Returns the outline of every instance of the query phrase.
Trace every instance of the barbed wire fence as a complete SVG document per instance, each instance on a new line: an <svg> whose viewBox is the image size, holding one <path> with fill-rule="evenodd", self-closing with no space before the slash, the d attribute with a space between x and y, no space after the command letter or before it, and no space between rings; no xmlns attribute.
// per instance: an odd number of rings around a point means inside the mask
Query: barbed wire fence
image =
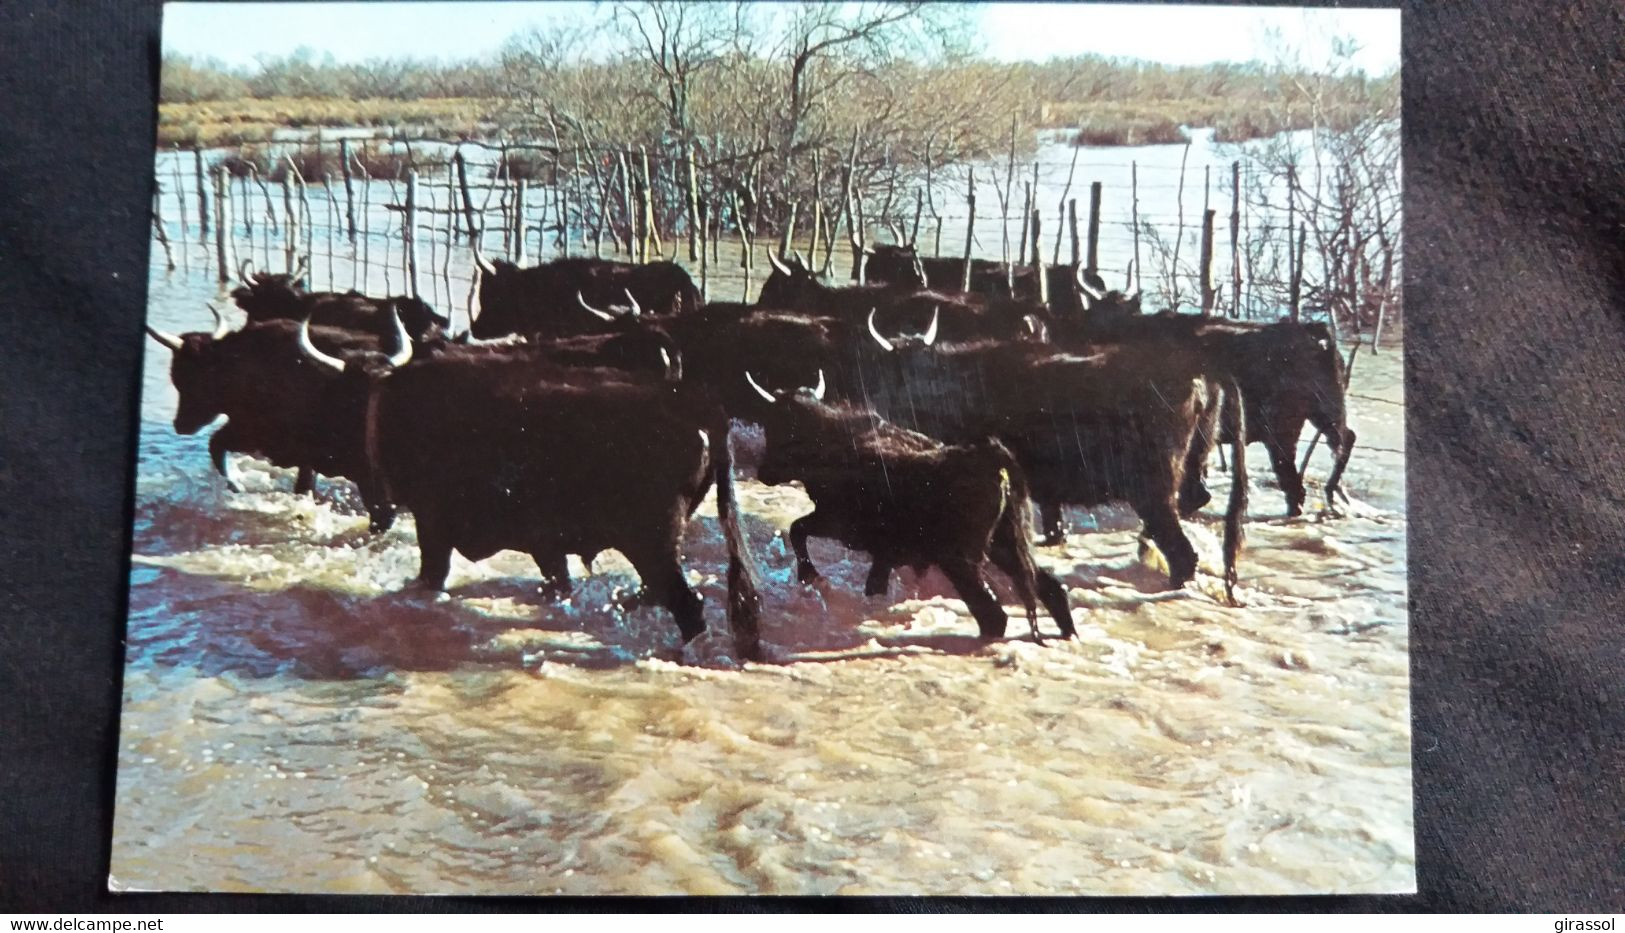
<svg viewBox="0 0 1625 933"><path fill-rule="evenodd" d="M1031 265L1081 264L1115 287L1141 289L1150 309L1172 308L1260 320L1326 313L1305 303L1316 281L1304 262L1291 203L1245 196L1249 189L1277 183L1263 167L1240 158L1227 165L1174 167L1098 158L1043 159L996 165L928 165L924 177L881 164L860 175L849 161L837 186L817 181L798 197L759 191L756 178L675 154L631 147L399 138L267 140L233 149L164 149L156 155L152 255L171 274L213 274L222 288L250 270L287 272L302 266L311 288L418 297L465 324L478 314L475 253L520 265L575 256L682 263L712 299L751 299L767 252L804 251L814 267L842 278L835 261L883 241L916 244L921 253ZM1065 185L1042 182L1065 171Z"/></svg>

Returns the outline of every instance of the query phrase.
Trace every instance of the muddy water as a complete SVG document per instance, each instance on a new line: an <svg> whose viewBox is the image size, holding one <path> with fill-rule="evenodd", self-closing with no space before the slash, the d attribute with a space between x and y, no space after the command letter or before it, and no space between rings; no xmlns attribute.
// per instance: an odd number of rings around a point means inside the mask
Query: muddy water
<svg viewBox="0 0 1625 933"><path fill-rule="evenodd" d="M1039 554L1070 590L1079 639L1032 645L1013 613L1009 642L979 646L975 626L940 576L896 573L889 598L862 597L866 560L826 541L812 543L828 584L799 586L782 532L808 505L798 488L741 484L750 538L767 575L764 631L773 662L733 666L722 630L722 545L708 504L687 530L684 563L706 598L713 633L684 653L664 611L624 607L637 581L617 555L604 555L565 605L542 599L534 565L515 553L454 565L447 599L402 592L417 567L412 520L374 538L346 483L323 482L318 500L291 496L292 474L243 459L245 492L229 494L207 466L204 436L174 436L166 351L148 342L112 875L115 889L490 893L698 893L1141 894L1389 892L1413 889L1400 348L1357 362L1351 406L1361 441L1346 482L1355 502L1343 517L1288 520L1257 446L1240 609L1218 600L1216 514L1190 524L1210 573L1170 594L1124 512L1072 512L1068 544ZM204 327L213 283L156 274L152 284L153 321L172 330ZM1309 468L1317 481L1330 467L1322 447Z"/></svg>

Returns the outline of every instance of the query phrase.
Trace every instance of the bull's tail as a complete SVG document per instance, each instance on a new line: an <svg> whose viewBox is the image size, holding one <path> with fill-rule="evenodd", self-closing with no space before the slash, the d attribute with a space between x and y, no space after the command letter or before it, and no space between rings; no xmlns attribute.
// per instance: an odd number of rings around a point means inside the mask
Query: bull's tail
<svg viewBox="0 0 1625 933"><path fill-rule="evenodd" d="M1224 570L1226 598L1233 605L1237 605L1233 590L1238 580L1236 565L1244 540L1243 524L1247 507L1248 487L1245 453L1247 444L1244 400L1238 383L1233 376L1225 379L1221 416L1224 431L1231 440L1232 461L1231 470L1231 489L1224 521Z"/></svg>
<svg viewBox="0 0 1625 933"><path fill-rule="evenodd" d="M1032 553L1033 528L1031 499L1025 476L1012 452L996 438L989 438L981 445L997 473L1000 485L1001 511L994 528L992 545L995 555L1004 559L996 561L1004 566L1027 613L1034 640L1040 640L1036 617L1039 571ZM1065 629L1070 620L1070 616L1056 621Z"/></svg>
<svg viewBox="0 0 1625 933"><path fill-rule="evenodd" d="M723 531L729 556L728 579L728 618L740 660L759 660L760 650L759 620L760 610L760 574L749 549L738 513L736 488L734 483L729 419L724 418L712 433L712 462L716 478L718 519Z"/></svg>
<svg viewBox="0 0 1625 933"><path fill-rule="evenodd" d="M1356 439L1355 432L1347 426L1346 390L1349 375L1341 356L1333 346L1332 351L1334 385L1317 394L1318 403L1311 415L1312 424L1327 438L1334 457L1334 465L1324 487L1327 508L1335 508L1340 481Z"/></svg>

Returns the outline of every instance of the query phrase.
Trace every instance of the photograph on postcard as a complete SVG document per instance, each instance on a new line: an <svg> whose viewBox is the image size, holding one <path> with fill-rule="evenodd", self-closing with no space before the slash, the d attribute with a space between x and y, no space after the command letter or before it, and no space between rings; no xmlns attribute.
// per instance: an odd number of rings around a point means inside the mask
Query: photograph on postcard
<svg viewBox="0 0 1625 933"><path fill-rule="evenodd" d="M1388 10L1021 3L170 3L164 10L126 649L109 885L114 889L429 894L1275 895L1414 891L1407 603L1399 12Z"/></svg>

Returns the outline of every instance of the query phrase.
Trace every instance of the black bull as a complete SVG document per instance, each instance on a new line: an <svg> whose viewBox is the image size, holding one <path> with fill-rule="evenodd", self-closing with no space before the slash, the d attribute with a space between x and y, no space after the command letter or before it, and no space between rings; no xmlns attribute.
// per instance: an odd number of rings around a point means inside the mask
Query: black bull
<svg viewBox="0 0 1625 933"><path fill-rule="evenodd" d="M323 416L326 404L325 380L296 352L301 328L294 321L274 320L227 332L222 321L213 333L166 334L148 326L153 338L172 352L170 375L179 400L173 426L178 434L194 434L223 414L228 422L209 437L210 459L233 491L238 489L227 455L234 452L262 457L276 465L300 470L295 492L311 491L316 472L344 475L332 465L331 441L313 428ZM383 352L384 342L374 335L336 328L314 327L309 330L310 339L325 352L341 358ZM385 504L368 505L374 528L388 528L394 515Z"/></svg>
<svg viewBox="0 0 1625 933"><path fill-rule="evenodd" d="M502 260L488 261L476 255L481 271L479 289L481 311L472 323L472 335L482 339L509 335L561 337L593 333L604 329L603 323L581 309L581 300L598 308L625 304L628 298L654 316L690 312L701 304L698 290L685 270L675 263L663 261L639 265L587 258L562 259L525 269Z"/></svg>
<svg viewBox="0 0 1625 933"><path fill-rule="evenodd" d="M1283 322L1262 324L1166 313L1154 316L1132 317L1075 334L1062 327L1054 332L1057 343L1086 353L1093 347L1116 345L1177 346L1206 358L1211 366L1233 374L1246 400L1247 443L1264 443L1291 516L1300 514L1306 497L1303 476L1295 462L1296 448L1306 421L1326 436L1335 462L1324 487L1327 506L1332 506L1357 436L1347 423L1344 365L1329 329L1324 324ZM1199 450L1193 452L1193 463L1198 470L1215 440L1230 440L1228 433L1199 435ZM1190 512L1206 501L1198 473L1191 476L1192 483L1182 510Z"/></svg>
<svg viewBox="0 0 1625 933"><path fill-rule="evenodd" d="M740 657L758 655L758 584L736 511L726 419L666 383L602 370L547 368L525 353L446 353L403 365L374 356L324 360L305 346L305 355L329 372L328 420L323 433L343 440L364 500L406 507L417 517L421 585L443 590L453 550L477 561L505 548L529 553L555 585L569 553L589 561L602 550L618 549L638 571L646 599L670 610L686 643L705 628L699 598L685 582L677 547L687 518L715 476L718 513L729 551L729 618Z"/></svg>
<svg viewBox="0 0 1625 933"><path fill-rule="evenodd" d="M397 315L413 341L418 342L443 336L451 323L422 300L408 296L373 298L353 291L344 293L307 291L302 280L294 275L262 273L246 275L246 266L239 271L244 283L230 293L251 323L281 320L296 322L309 318L315 325L342 328L383 336L393 333L392 321Z"/></svg>
<svg viewBox="0 0 1625 933"><path fill-rule="evenodd" d="M883 595L892 566L941 567L973 615L983 638L1003 637L1008 619L987 586L983 568L989 558L1009 576L1025 608L1034 637L1038 639L1036 604L1040 598L1067 638L1075 633L1060 581L1037 567L1032 552L1028 496L1025 479L1011 451L992 438L973 445L950 446L891 424L869 411L821 403L822 385L812 391L769 391L750 381L766 402L759 416L766 430L767 452L757 475L768 485L800 480L815 509L792 522L789 532L802 583L819 577L806 549L808 536L829 537L872 555L874 562L865 591L870 595Z"/></svg>
<svg viewBox="0 0 1625 933"><path fill-rule="evenodd" d="M1065 354L1040 345L990 342L924 348L913 341L892 340L893 351L881 350L872 340L830 339L817 350L803 348L800 357L761 360L757 373L778 367L767 379L776 385L806 384L819 366L827 373L836 398L876 410L886 420L949 443L971 443L994 436L1016 453L1036 501L1091 506L1124 501L1134 508L1167 560L1173 585L1180 585L1194 577L1197 557L1179 522L1178 502L1199 432L1216 417L1236 436L1245 436L1246 426L1241 391L1234 381L1197 355L1174 347L1108 347L1087 356ZM1233 595L1247 493L1244 446L1233 443L1234 477L1225 517L1224 552L1227 594Z"/></svg>

